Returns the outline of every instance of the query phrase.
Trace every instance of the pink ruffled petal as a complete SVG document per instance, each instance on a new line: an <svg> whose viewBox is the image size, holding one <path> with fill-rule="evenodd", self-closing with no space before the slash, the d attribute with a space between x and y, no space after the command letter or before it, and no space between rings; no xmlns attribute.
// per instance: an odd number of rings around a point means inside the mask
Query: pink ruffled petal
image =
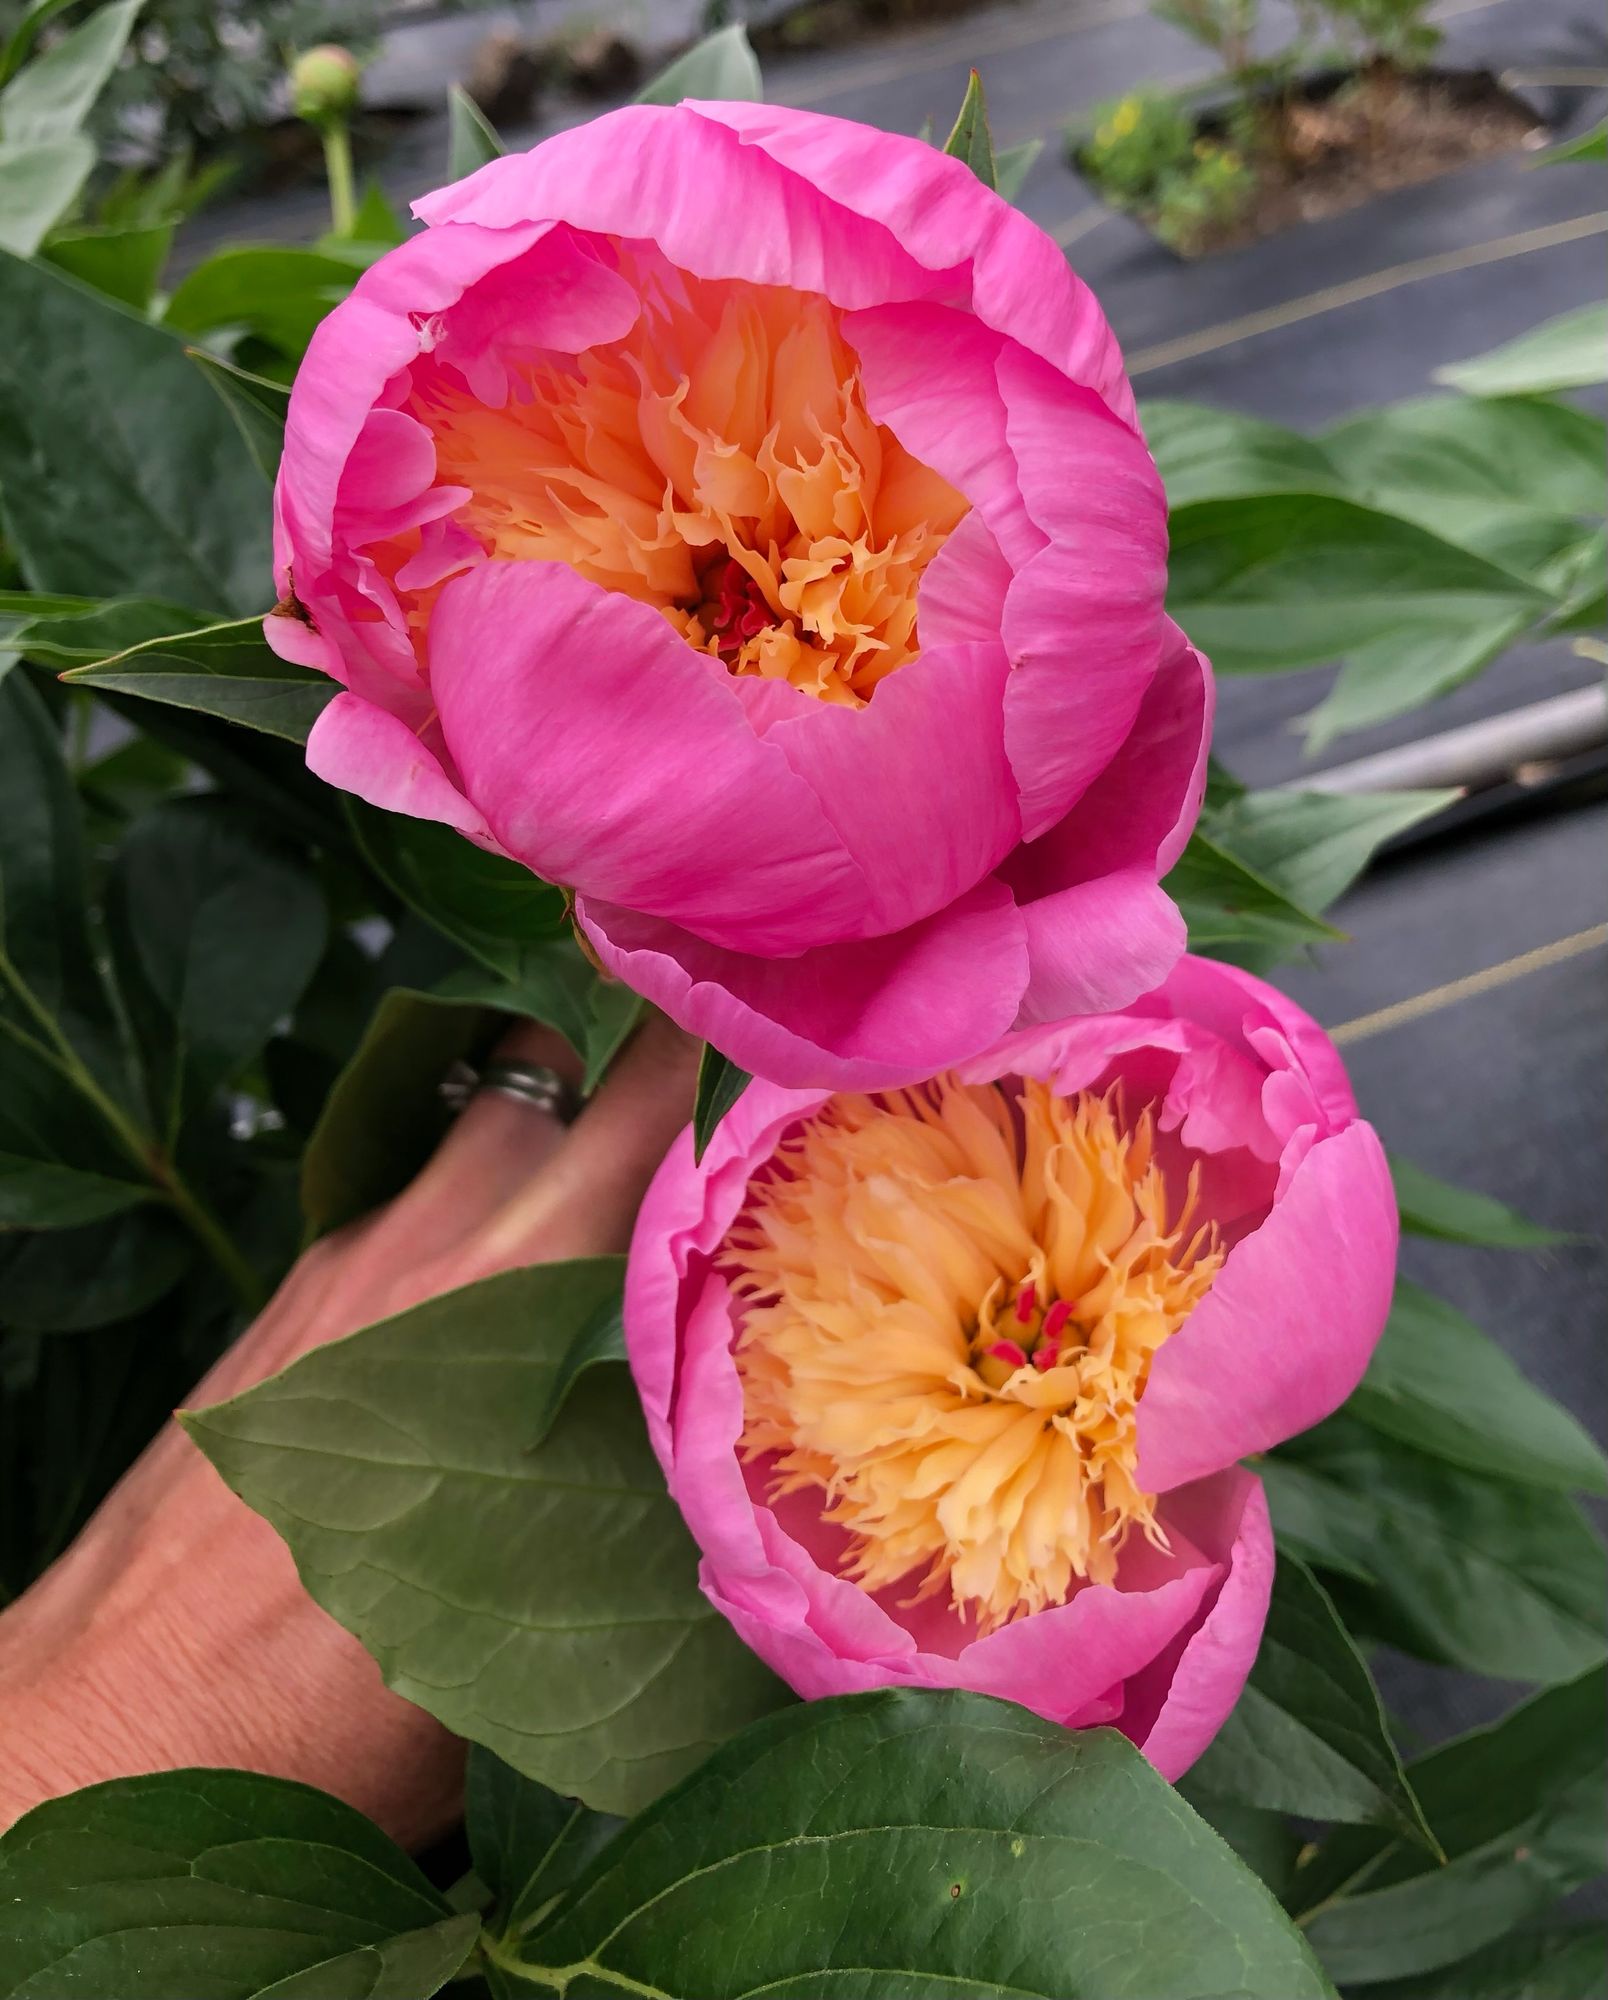
<svg viewBox="0 0 1608 2000"><path fill-rule="evenodd" d="M502 845L548 879L685 924L728 948L784 952L858 927L868 900L865 882L809 789L770 738L756 738L723 670L687 645L656 609L587 581L561 563L483 564L444 586L430 625L431 685L450 755Z"/></svg>
<svg viewBox="0 0 1608 2000"><path fill-rule="evenodd" d="M1241 1468L1234 1468L1169 1495L1165 1516L1170 1526L1181 1522L1196 1545L1223 1553L1226 1574L1198 1623L1129 1682L1121 1727L1169 1782L1176 1782L1209 1745L1240 1697L1260 1646L1274 1577L1275 1553L1265 1494L1260 1481Z"/></svg>
<svg viewBox="0 0 1608 2000"><path fill-rule="evenodd" d="M307 743L307 764L316 776L385 810L444 823L483 845L495 845L486 821L450 779L439 760L401 719L353 694L341 692L324 709L314 724Z"/></svg>
<svg viewBox="0 0 1608 2000"><path fill-rule="evenodd" d="M1265 1221L1233 1247L1205 1297L1155 1357L1138 1413L1138 1483L1146 1491L1164 1492L1222 1469L1310 1427L1337 1408L1361 1379L1385 1323L1393 1287L1399 1224L1393 1188L1382 1145L1371 1127L1359 1122L1311 1146Z"/></svg>
<svg viewBox="0 0 1608 2000"><path fill-rule="evenodd" d="M941 272L965 259L969 266L969 304L980 319L1095 391L1126 422L1135 423L1134 403L1117 344L1093 295L1071 269L1061 248L1018 210L982 185L965 164L942 155L926 142L775 105L697 102L685 107L699 116L726 125L836 203L880 226L923 265Z"/></svg>
<svg viewBox="0 0 1608 2000"><path fill-rule="evenodd" d="M992 877L931 918L890 936L819 948L789 959L763 959L721 950L668 923L587 897L577 901L576 917L605 967L746 1070L786 1086L874 1090L923 1079L997 1040L1010 1023L1028 976L1024 925L1007 891Z"/></svg>

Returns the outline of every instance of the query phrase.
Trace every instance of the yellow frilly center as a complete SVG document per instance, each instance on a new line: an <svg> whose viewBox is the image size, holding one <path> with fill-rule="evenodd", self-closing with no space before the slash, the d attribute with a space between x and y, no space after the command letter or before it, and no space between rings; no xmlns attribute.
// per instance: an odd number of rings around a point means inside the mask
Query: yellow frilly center
<svg viewBox="0 0 1608 2000"><path fill-rule="evenodd" d="M621 268L637 282L643 312L625 338L572 357L534 357L520 368L506 406L491 408L443 373L416 390L408 409L434 433L438 480L470 489L455 518L494 558L561 561L597 583L658 607L688 642L737 673L779 678L822 700L859 707L882 679L917 656L916 589L924 568L968 507L960 495L868 416L856 357L841 335L838 312L823 298L778 287L703 280L621 247ZM434 590L413 594L408 609L416 628L427 618ZM416 532L385 562L393 571L417 542Z"/></svg>
<svg viewBox="0 0 1608 2000"><path fill-rule="evenodd" d="M823 1494L823 1517L849 1533L844 1573L872 1592L907 1581L915 1601L941 1591L983 1631L1065 1600L1081 1580L1109 1583L1133 1527L1165 1547L1153 1499L1136 1486L1137 1412L1154 1355L1204 1295L1222 1261L1214 1227L1196 1224L1196 1174L1174 1207L1155 1155L1153 1111L1126 1122L1118 1092L1058 1097L1040 1081L970 1086L943 1077L918 1089L872 1097L838 1096L782 1143L768 1176L757 1181L721 1255L743 1313L735 1354L744 1392L743 1454L771 1461L774 1496L811 1488Z"/></svg>

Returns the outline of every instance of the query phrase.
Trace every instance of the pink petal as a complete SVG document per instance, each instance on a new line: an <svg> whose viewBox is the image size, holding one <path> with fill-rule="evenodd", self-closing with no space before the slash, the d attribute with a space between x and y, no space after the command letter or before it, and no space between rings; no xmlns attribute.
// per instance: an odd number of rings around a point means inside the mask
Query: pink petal
<svg viewBox="0 0 1608 2000"><path fill-rule="evenodd" d="M1138 1482L1147 1491L1164 1492L1221 1469L1310 1427L1337 1408L1361 1379L1388 1315L1394 1277L1399 1218L1383 1148L1371 1127L1359 1122L1311 1146L1266 1220L1234 1246L1203 1300L1156 1356L1138 1412L1139 1447Z"/></svg>
<svg viewBox="0 0 1608 2000"><path fill-rule="evenodd" d="M727 947L783 952L857 927L867 906L866 884L815 799L771 739L754 736L724 670L688 646L656 609L590 582L560 563L482 564L445 585L430 623L431 685L451 758L504 848L550 880L686 925Z"/></svg>
<svg viewBox="0 0 1608 2000"><path fill-rule="evenodd" d="M1022 921L1007 892L991 877L934 917L890 936L818 948L789 959L765 959L724 951L673 925L585 897L577 902L576 917L606 968L749 1072L795 1088L879 1089L923 1079L997 1040L1009 1024L1026 983L1027 953Z"/></svg>
<svg viewBox="0 0 1608 2000"><path fill-rule="evenodd" d="M1166 506L1159 476L1142 441L1087 392L1076 391L1043 362L1007 344L996 364L1008 436L1024 503L1049 545L1021 570L1010 589L1003 630L1013 670L1006 700L1005 743L1021 796L1024 837L1032 841L1055 825L1097 778L1127 737L1162 654L1166 576Z"/></svg>
<svg viewBox="0 0 1608 2000"><path fill-rule="evenodd" d="M1258 1652L1266 1619L1275 1567L1274 1546L1264 1490L1259 1480L1241 1468L1233 1468L1169 1495L1165 1515L1169 1528L1180 1522L1195 1544L1223 1557L1227 1573L1197 1625L1128 1683L1128 1699L1120 1724L1165 1778L1174 1783L1204 1751L1238 1701Z"/></svg>
<svg viewBox="0 0 1608 2000"><path fill-rule="evenodd" d="M918 593L918 630L923 649L966 643L997 644L1002 627L1006 595L1013 573L981 513L975 508L964 515L922 575Z"/></svg>
<svg viewBox="0 0 1608 2000"><path fill-rule="evenodd" d="M1067 1015L1114 1012L1162 982L1185 949L1187 930L1177 908L1148 871L1136 868L1086 881L1019 904L1027 935L1031 971L1015 1024L1020 1027L1059 1021Z"/></svg>
<svg viewBox="0 0 1608 2000"><path fill-rule="evenodd" d="M341 693L326 706L314 724L307 743L307 765L317 777L386 810L446 824L484 845L495 844L485 821L453 783L435 756L399 718L352 693Z"/></svg>
<svg viewBox="0 0 1608 2000"><path fill-rule="evenodd" d="M883 680L869 705L858 710L812 701L790 718L771 725L765 737L812 790L843 845L862 871L869 893L863 932L884 934L925 918L970 890L1006 856L1020 835L1012 782L1004 757L1001 708L1008 670L997 637L989 642L924 647L919 659Z"/></svg>
<svg viewBox="0 0 1608 2000"><path fill-rule="evenodd" d="M927 143L812 113L771 105L699 102L686 109L728 126L831 200L885 228L919 263L941 272L965 259L970 266L968 303L985 325L1005 333L1102 397L1125 422L1135 422L1134 404L1117 345L1094 296L1072 271L1060 246L1012 206L984 187L963 163L943 156Z"/></svg>

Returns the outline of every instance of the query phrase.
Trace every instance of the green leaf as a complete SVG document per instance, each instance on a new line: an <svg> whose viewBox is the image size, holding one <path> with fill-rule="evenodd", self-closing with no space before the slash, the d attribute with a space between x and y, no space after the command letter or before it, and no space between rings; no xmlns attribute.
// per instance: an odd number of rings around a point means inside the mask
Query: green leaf
<svg viewBox="0 0 1608 2000"><path fill-rule="evenodd" d="M1362 1607L1369 1631L1423 1657L1498 1677L1548 1682L1566 1679L1603 1657L1603 1546L1571 1498L1550 1489L1476 1474L1413 1448L1342 1412L1259 1463L1280 1541L1310 1563L1350 1578L1343 1603Z"/></svg>
<svg viewBox="0 0 1608 2000"><path fill-rule="evenodd" d="M407 224L394 208L379 183L371 179L365 184L347 239L331 236L327 241L333 246L365 245L382 254L404 241L408 233Z"/></svg>
<svg viewBox="0 0 1608 2000"><path fill-rule="evenodd" d="M1042 152L1045 144L1043 138L1034 138L998 153L995 159L995 184L998 192L1007 200L1014 202L1033 166Z"/></svg>
<svg viewBox="0 0 1608 2000"><path fill-rule="evenodd" d="M271 584L269 522L260 477L230 417L171 336L46 266L8 262L0 276L0 496L6 537L27 583L38 590L159 598L226 615L260 609Z"/></svg>
<svg viewBox="0 0 1608 2000"><path fill-rule="evenodd" d="M977 71L972 69L960 111L942 150L949 155L963 160L983 184L991 189L997 188L997 171L983 88Z"/></svg>
<svg viewBox="0 0 1608 2000"><path fill-rule="evenodd" d="M1317 494L1341 491L1341 482L1322 445L1300 434L1264 420L1226 410L1169 399L1153 399L1142 402L1141 415L1145 433L1165 485L1170 507L1175 510L1198 502L1245 498L1276 493Z"/></svg>
<svg viewBox="0 0 1608 2000"><path fill-rule="evenodd" d="M89 140L75 135L47 142L0 143L0 249L23 258L31 257L63 214L71 207L96 165L96 152Z"/></svg>
<svg viewBox="0 0 1608 2000"><path fill-rule="evenodd" d="M266 644L258 617L147 637L93 662L70 669L63 677L73 684L106 689L212 715L299 744L305 744L314 721L340 689L328 676L280 659ZM60 645L59 620L53 643Z"/></svg>
<svg viewBox="0 0 1608 2000"><path fill-rule="evenodd" d="M1604 121L1575 138L1543 153L1527 164L1539 166L1555 165L1576 161L1596 161L1608 159L1608 121Z"/></svg>
<svg viewBox="0 0 1608 2000"><path fill-rule="evenodd" d="M1401 1278L1388 1324L1363 1381L1346 1405L1349 1413L1381 1432L1452 1463L1528 1484L1608 1494L1608 1460L1575 1418L1531 1383L1498 1345L1448 1303Z"/></svg>
<svg viewBox="0 0 1608 2000"><path fill-rule="evenodd" d="M695 1161L700 1160L719 1124L752 1080L750 1073L744 1071L707 1043L701 1054L696 1089L693 1123Z"/></svg>
<svg viewBox="0 0 1608 2000"><path fill-rule="evenodd" d="M6 1324L38 1334L78 1334L134 1317L167 1296L195 1264L195 1242L168 1211L148 1205L90 1223L24 1235L0 1247Z"/></svg>
<svg viewBox="0 0 1608 2000"><path fill-rule="evenodd" d="M668 65L639 91L636 102L673 105L684 99L761 102L764 96L759 64L742 23L736 23L709 34Z"/></svg>
<svg viewBox="0 0 1608 2000"><path fill-rule="evenodd" d="M0 1036L43 1051L55 1068L62 1067L64 1043L106 1088L116 1092L123 1082L120 1044L91 934L79 809L58 737L40 696L21 672L0 681L0 946ZM0 1104L0 1141L8 1150L33 1153L35 1147L17 1143L9 1088ZM93 1157L76 1156L78 1165L94 1165Z"/></svg>
<svg viewBox="0 0 1608 2000"><path fill-rule="evenodd" d="M1461 795L1455 790L1394 792L1350 795L1284 790L1245 793L1208 813L1207 831L1213 843L1233 856L1304 912L1322 912L1335 902L1365 870L1377 849L1395 835L1440 810Z"/></svg>
<svg viewBox="0 0 1608 2000"><path fill-rule="evenodd" d="M1321 1892L1299 1921L1336 1982L1360 1985L1432 1971L1458 1962L1597 1875L1603 1865L1604 1676L1600 1667L1523 1705L1491 1728L1474 1731L1415 1761L1408 1771L1449 1859L1439 1866L1417 1848L1349 1832L1336 1835L1310 1866L1310 1893Z"/></svg>
<svg viewBox="0 0 1608 2000"><path fill-rule="evenodd" d="M246 246L219 251L189 272L172 293L163 316L165 325L191 337L222 332L250 332L294 359L299 358L317 325L350 290L361 271L361 262L348 254L337 255L291 246Z"/></svg>
<svg viewBox="0 0 1608 2000"><path fill-rule="evenodd" d="M502 156L505 150L499 136L480 108L459 83L452 83L448 92L449 124L449 155L447 177L449 181L457 181L476 171L491 160Z"/></svg>
<svg viewBox="0 0 1608 2000"><path fill-rule="evenodd" d="M1187 922L1191 950L1260 970L1310 945L1337 939L1345 935L1298 905L1198 828L1162 885L1178 904Z"/></svg>
<svg viewBox="0 0 1608 2000"><path fill-rule="evenodd" d="M1570 1241L1568 1234L1536 1225L1509 1207L1485 1195L1441 1181L1394 1154L1390 1160L1403 1230L1426 1237L1481 1246L1508 1248L1535 1248Z"/></svg>
<svg viewBox="0 0 1608 2000"><path fill-rule="evenodd" d="M1577 1925L1510 1935L1437 1971L1369 1987L1369 2000L1599 2000L1608 1987L1608 1932L1599 1925Z"/></svg>
<svg viewBox="0 0 1608 2000"><path fill-rule="evenodd" d="M576 1382L589 1367L605 1363L625 1363L627 1359L623 1322L623 1294L605 1299L581 1325L556 1368L546 1404L537 1412L532 1442L544 1442Z"/></svg>
<svg viewBox="0 0 1608 2000"><path fill-rule="evenodd" d="M140 1050L155 1129L171 1148L186 1120L260 1051L279 1018L293 1008L322 956L328 926L323 896L305 863L230 800L204 797L170 801L137 820L116 857L108 891L108 927L119 984Z"/></svg>
<svg viewBox="0 0 1608 2000"><path fill-rule="evenodd" d="M183 606L145 597L123 597L102 599L35 599L51 608L22 624L14 634L14 641L35 663L60 671L95 664L108 655L194 629L198 614ZM239 621L243 626L257 621Z"/></svg>
<svg viewBox="0 0 1608 2000"><path fill-rule="evenodd" d="M375 871L410 908L504 979L518 978L526 948L551 940L566 927L566 910L561 892L515 861L485 851L447 825L381 810L350 797L345 804L361 850Z"/></svg>
<svg viewBox="0 0 1608 2000"><path fill-rule="evenodd" d="M476 1919L456 1915L405 1854L354 1809L308 1786L237 1770L180 1770L98 1784L33 1809L0 1840L0 1897L11 1915L0 1943L0 1995L43 2000L95 1993L145 2000L206 1992L208 2000L405 1998L433 1994L461 1965L475 1939Z"/></svg>
<svg viewBox="0 0 1608 2000"><path fill-rule="evenodd" d="M151 1187L54 1162L0 1151L0 1231L62 1229L101 1220L151 1199Z"/></svg>
<svg viewBox="0 0 1608 2000"><path fill-rule="evenodd" d="M1274 671L1356 655L1372 663L1384 648L1392 658L1416 645L1427 661L1464 673L1470 647L1500 644L1493 634L1540 611L1542 594L1517 576L1403 519L1334 495L1289 494L1202 501L1175 508L1171 520L1171 612L1222 671Z"/></svg>
<svg viewBox="0 0 1608 2000"><path fill-rule="evenodd" d="M1551 320L1478 358L1437 369L1435 379L1477 397L1528 395L1599 384L1608 379L1608 306L1595 302Z"/></svg>
<svg viewBox="0 0 1608 2000"><path fill-rule="evenodd" d="M137 229L82 228L55 234L42 248L45 259L82 282L143 313L155 294L173 242L174 224L164 223Z"/></svg>
<svg viewBox="0 0 1608 2000"><path fill-rule="evenodd" d="M276 477L282 451L289 393L284 386L240 367L199 347L186 350L225 405L257 467L270 485Z"/></svg>
<svg viewBox="0 0 1608 2000"><path fill-rule="evenodd" d="M573 1335L619 1286L618 1258L512 1270L311 1352L269 1382L183 1421L228 1482L286 1538L310 1594L369 1648L393 1689L533 1778L606 1811L635 1811L698 1762L706 1751L785 1695L697 1589L698 1553L661 1481L630 1380L618 1369L587 1370L545 1443L531 1443Z"/></svg>
<svg viewBox="0 0 1608 2000"><path fill-rule="evenodd" d="M1435 1845L1390 1735L1379 1697L1365 1663L1322 1587L1304 1565L1286 1553L1278 1562L1267 1624L1246 1689L1225 1725L1190 1773L1192 1791L1308 1819L1385 1824L1433 1849Z"/></svg>
<svg viewBox="0 0 1608 2000"><path fill-rule="evenodd" d="M1532 612L1517 610L1505 617L1492 610L1482 617L1472 608L1467 622L1452 630L1440 618L1406 618L1396 631L1383 631L1376 642L1353 648L1326 698L1304 717L1307 754L1317 756L1341 735L1379 724L1415 710L1473 678L1526 632L1534 621Z"/></svg>
<svg viewBox="0 0 1608 2000"><path fill-rule="evenodd" d="M75 0L33 0L33 4L27 6L0 52L0 84L7 83L27 58L41 29L55 16L73 4Z"/></svg>
<svg viewBox="0 0 1608 2000"><path fill-rule="evenodd" d="M1589 412L1533 396L1486 400L1444 395L1405 402L1350 419L1327 434L1322 445L1355 499L1413 520L1426 529L1513 569L1519 547L1514 530L1542 523L1548 542L1575 530L1578 519L1602 516L1604 501L1603 463L1608 436L1603 420ZM1523 481L1513 479L1515 464L1527 468ZM1521 572L1538 581L1527 563Z"/></svg>
<svg viewBox="0 0 1608 2000"><path fill-rule="evenodd" d="M0 131L8 145L57 141L77 134L123 52L144 0L117 0L101 6L47 51L26 64L0 90Z"/></svg>
<svg viewBox="0 0 1608 2000"><path fill-rule="evenodd" d="M1267 1891L1122 1737L1109 1729L1071 1732L976 1693L892 1689L794 1706L748 1730L604 1849L550 1912L485 1948L510 1993L562 1989L735 2000L742 1994L831 1994L834 2000L929 2000L929 1996L1062 2000L1073 1994L1197 2000L1229 1994L1292 2000L1331 1992L1318 1966Z"/></svg>
<svg viewBox="0 0 1608 2000"><path fill-rule="evenodd" d="M472 1745L468 1756L465 1805L466 1828L475 1870L496 1900L498 1929L511 1934L532 1920L544 1905L567 1891L577 1876L625 1823L615 1816L594 1812L572 1799L565 1799L513 1769L480 1745Z"/></svg>

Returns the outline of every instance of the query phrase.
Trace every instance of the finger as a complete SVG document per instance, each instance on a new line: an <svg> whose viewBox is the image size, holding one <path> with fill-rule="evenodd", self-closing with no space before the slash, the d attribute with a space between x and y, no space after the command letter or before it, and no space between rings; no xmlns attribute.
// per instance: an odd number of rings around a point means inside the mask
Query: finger
<svg viewBox="0 0 1608 2000"><path fill-rule="evenodd" d="M642 1195L673 1140L692 1114L700 1044L654 1013L630 1042L572 1128L562 1148L535 1182L512 1198L476 1246L490 1270L521 1262L604 1254L625 1249Z"/></svg>

